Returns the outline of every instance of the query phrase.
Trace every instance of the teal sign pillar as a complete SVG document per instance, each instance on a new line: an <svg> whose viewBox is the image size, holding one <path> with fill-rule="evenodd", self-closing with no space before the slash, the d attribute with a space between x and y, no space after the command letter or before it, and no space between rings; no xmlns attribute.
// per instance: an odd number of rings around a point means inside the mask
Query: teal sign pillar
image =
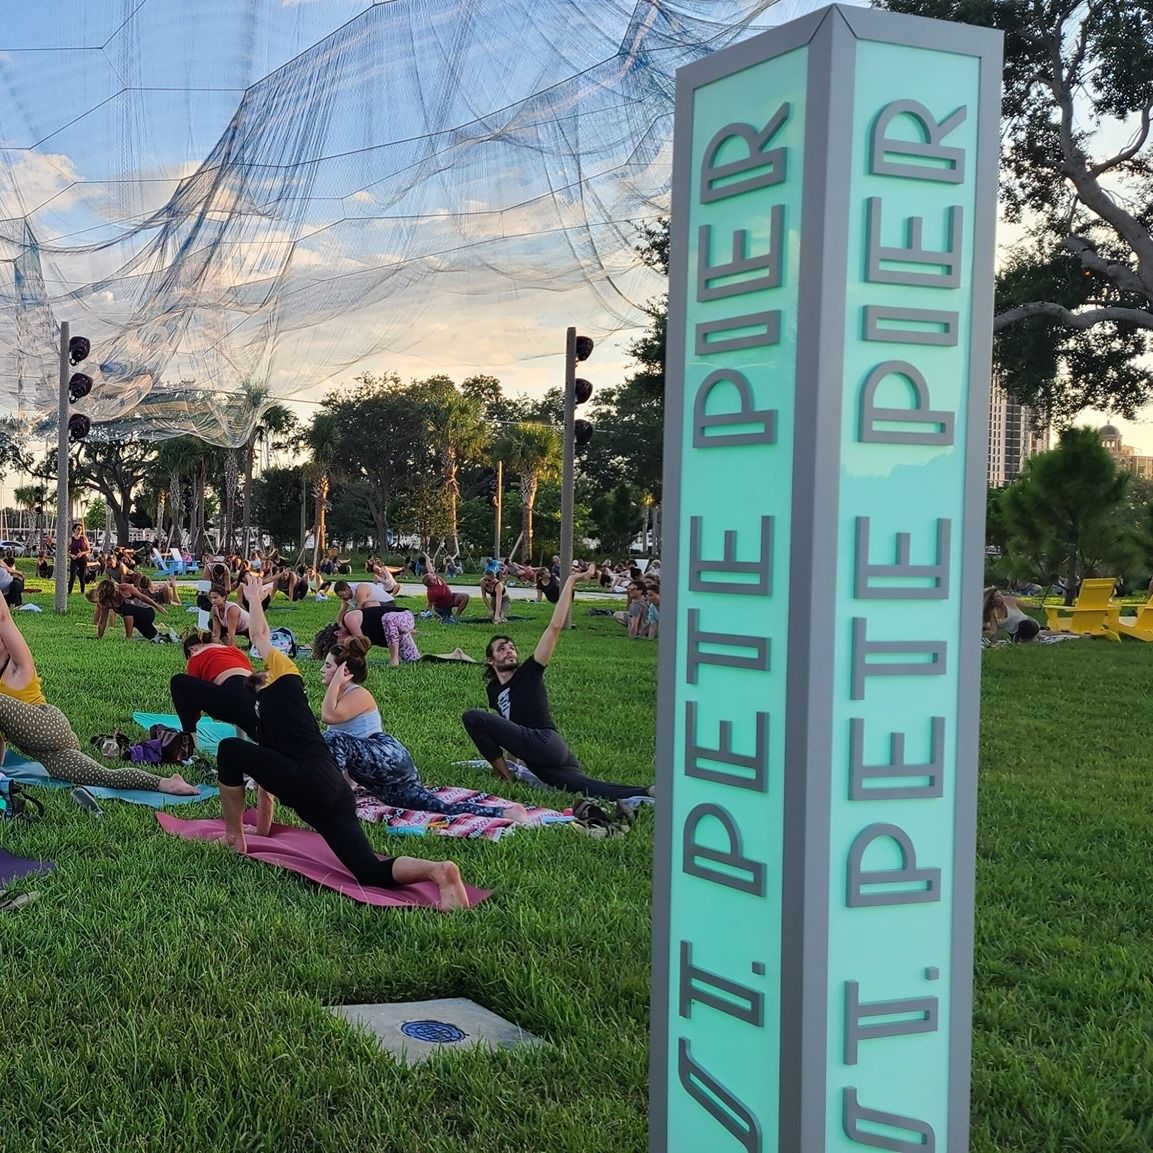
<svg viewBox="0 0 1153 1153"><path fill-rule="evenodd" d="M678 74L668 352L664 567L658 750L660 791L654 924L651 1153L842 1153L870 1149L912 1153L967 1150L980 621L1001 60L998 32L835 5L690 66Z"/></svg>

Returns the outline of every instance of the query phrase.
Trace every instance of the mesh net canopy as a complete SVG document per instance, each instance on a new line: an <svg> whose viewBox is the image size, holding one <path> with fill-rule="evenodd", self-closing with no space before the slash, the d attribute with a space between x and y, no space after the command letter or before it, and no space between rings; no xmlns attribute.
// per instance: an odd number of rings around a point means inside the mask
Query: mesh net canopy
<svg viewBox="0 0 1153 1153"><path fill-rule="evenodd" d="M7 8L0 39L0 410L9 427L46 431L57 405L59 320L91 339L91 394L77 405L92 418L94 435L158 438L187 433L221 444L242 444L266 404L321 386L372 355L404 351L486 368L496 348L531 340L564 294L569 315L594 337L644 322L639 306L661 288L635 254L639 226L668 211L675 70L766 25L798 14L789 0L403 0L37 0Z"/></svg>

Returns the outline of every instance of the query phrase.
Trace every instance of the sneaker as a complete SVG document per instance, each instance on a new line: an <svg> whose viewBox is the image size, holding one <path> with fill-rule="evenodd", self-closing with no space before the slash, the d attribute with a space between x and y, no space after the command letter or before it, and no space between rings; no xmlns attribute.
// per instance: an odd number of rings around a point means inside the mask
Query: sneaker
<svg viewBox="0 0 1153 1153"><path fill-rule="evenodd" d="M158 633L153 637L151 639L151 643L156 644L162 644L167 643L167 637L163 634Z"/></svg>

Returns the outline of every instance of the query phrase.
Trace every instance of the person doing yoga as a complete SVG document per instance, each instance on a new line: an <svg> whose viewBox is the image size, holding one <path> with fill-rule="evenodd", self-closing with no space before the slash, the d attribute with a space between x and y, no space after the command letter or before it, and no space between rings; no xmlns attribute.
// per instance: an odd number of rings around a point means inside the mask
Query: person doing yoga
<svg viewBox="0 0 1153 1153"><path fill-rule="evenodd" d="M253 667L246 653L240 649L215 641L207 630L192 630L182 639L187 666L186 672L172 676L170 683L171 698L183 732L195 735L200 716L204 714L216 720L235 725L252 737L256 730L255 696L249 689L248 682L253 674Z"/></svg>
<svg viewBox="0 0 1153 1153"><path fill-rule="evenodd" d="M381 716L372 694L363 686L367 675L366 655L372 645L366 637L348 637L327 654L320 676L326 687L320 718L328 726L323 735L337 767L352 780L389 806L450 815L468 814L492 818L506 818L520 824L529 820L523 806L514 804L502 808L466 802L446 802L421 783L412 755L397 738L383 731Z"/></svg>
<svg viewBox="0 0 1153 1153"><path fill-rule="evenodd" d="M653 795L651 789L640 786L610 783L593 779L583 774L579 762L560 735L551 717L543 677L565 624L577 579L596 579L595 566L586 572L573 574L566 580L551 620L530 658L520 664L515 644L508 636L493 636L487 645L485 675L489 705L496 713L475 709L463 714L463 725L477 748L502 779L512 779L504 753L518 757L544 784L566 791L613 800Z"/></svg>
<svg viewBox="0 0 1153 1153"><path fill-rule="evenodd" d="M239 603L229 601L227 593L222 586L214 585L209 591L211 635L213 641L219 641L228 646L235 646L237 636L242 636L250 639L249 628L250 614Z"/></svg>
<svg viewBox="0 0 1153 1153"><path fill-rule="evenodd" d="M177 775L162 778L138 768L106 768L81 751L80 743L68 720L58 708L47 703L30 649L12 617L6 602L0 595L0 756L8 741L29 758L41 762L52 777L74 783L112 788L157 791L175 795L195 795L199 790Z"/></svg>
<svg viewBox="0 0 1153 1153"><path fill-rule="evenodd" d="M336 765L311 710L297 665L274 647L260 600L260 578L250 573L244 578L249 592L250 636L253 648L264 662L264 671L249 682L255 692L256 744L235 737L221 741L216 755L226 842L239 854L247 851L244 823L245 797L244 778L247 773L259 786L256 834L267 835L271 827L275 797L280 799L321 835L336 856L362 885L393 887L430 880L439 888L439 907L446 909L468 908L469 900L458 867L450 861L437 862L408 857L378 858L360 825L351 788Z"/></svg>

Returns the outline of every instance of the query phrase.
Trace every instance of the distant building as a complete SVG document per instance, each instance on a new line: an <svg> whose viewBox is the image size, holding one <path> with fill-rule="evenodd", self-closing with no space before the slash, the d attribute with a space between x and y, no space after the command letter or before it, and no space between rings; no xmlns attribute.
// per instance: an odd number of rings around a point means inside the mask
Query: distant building
<svg viewBox="0 0 1153 1153"><path fill-rule="evenodd" d="M1138 476L1147 479L1153 479L1153 456L1140 455L1134 448L1123 444L1121 433L1115 426L1107 425L1100 429L1099 436L1102 445L1121 467Z"/></svg>
<svg viewBox="0 0 1153 1153"><path fill-rule="evenodd" d="M1019 476L1027 458L1034 453L1046 451L1049 447L1049 431L1033 408L1013 401L995 379L990 389L990 403L987 480L990 487L1000 487L1011 483Z"/></svg>

